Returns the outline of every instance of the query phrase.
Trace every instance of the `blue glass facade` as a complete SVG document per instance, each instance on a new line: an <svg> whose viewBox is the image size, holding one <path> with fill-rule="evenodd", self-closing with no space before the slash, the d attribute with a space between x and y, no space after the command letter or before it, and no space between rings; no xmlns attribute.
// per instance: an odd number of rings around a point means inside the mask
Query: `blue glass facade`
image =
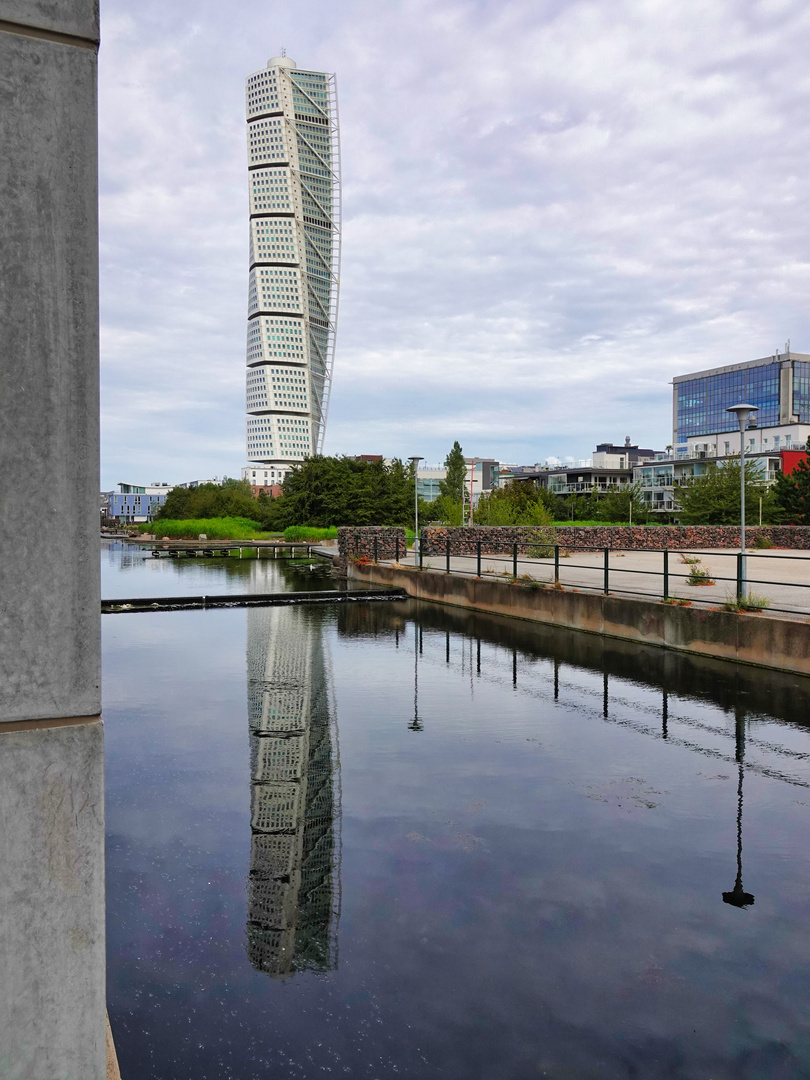
<svg viewBox="0 0 810 1080"><path fill-rule="evenodd" d="M810 363L801 361L793 361L793 412L797 414L800 422L806 423L810 422Z"/></svg>
<svg viewBox="0 0 810 1080"><path fill-rule="evenodd" d="M779 361L774 363L704 376L675 383L677 443L683 443L690 437L739 430L736 416L725 411L728 407L744 402L758 406L757 423L760 428L779 424ZM807 368L805 397L807 418L810 418L810 364L796 363L795 368Z"/></svg>

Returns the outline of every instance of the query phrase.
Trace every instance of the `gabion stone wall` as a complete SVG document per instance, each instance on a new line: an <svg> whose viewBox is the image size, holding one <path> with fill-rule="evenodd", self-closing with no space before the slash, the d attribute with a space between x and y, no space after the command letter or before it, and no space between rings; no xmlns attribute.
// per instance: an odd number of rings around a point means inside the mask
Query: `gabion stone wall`
<svg viewBox="0 0 810 1080"><path fill-rule="evenodd" d="M367 526L363 527L338 527L338 557L335 563L335 569L345 577L348 559L364 558L374 562L375 554L378 561L393 561L397 556L397 539L399 558L405 557L406 549L406 536L404 527Z"/></svg>
<svg viewBox="0 0 810 1080"><path fill-rule="evenodd" d="M525 553L526 546L536 546L539 537L548 538L553 542L561 542L553 538L559 530L549 527L517 526L482 526L460 527L428 526L421 531L421 540L423 555L445 555L447 538L451 540L451 554L475 554L477 550L477 542L482 541L482 553L511 553L514 543L518 544L520 553Z"/></svg>
<svg viewBox="0 0 810 1080"><path fill-rule="evenodd" d="M451 551L455 554L476 554L478 540L482 542L482 553L510 553L515 542L521 551L538 544L538 537L548 538L563 547L568 545L585 547L644 550L661 549L730 548L739 547L740 529L734 526L607 526L566 526L548 527L518 526L426 527L422 532L422 550L425 555L441 555L445 553L447 539L451 539ZM810 550L810 526L746 526L746 542L749 547L761 536L767 538L774 547Z"/></svg>

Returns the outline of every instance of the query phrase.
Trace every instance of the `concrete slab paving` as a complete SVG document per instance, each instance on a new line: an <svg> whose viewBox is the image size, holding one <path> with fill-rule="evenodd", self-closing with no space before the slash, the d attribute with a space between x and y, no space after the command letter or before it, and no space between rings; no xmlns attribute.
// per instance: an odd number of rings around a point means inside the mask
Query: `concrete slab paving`
<svg viewBox="0 0 810 1080"><path fill-rule="evenodd" d="M810 552L777 549L747 552L747 570L748 592L767 599L769 610L802 616L810 614ZM699 559L697 564L686 563L679 552L669 552L669 597L715 606L736 598L737 551L727 549L701 549L689 553L688 557ZM609 591L618 595L663 598L663 556L661 552L637 551L610 551L609 556ZM571 551L569 556L560 559L560 582L565 588L604 591L604 552L600 551ZM554 584L554 559L522 558L518 560L518 576L527 575L536 580ZM510 555L482 555L482 574L513 576L513 563ZM450 556L451 573L476 575L476 557ZM691 565L706 567L712 584L695 585L688 582ZM423 556L423 567L444 570L446 566L446 556ZM414 565L413 553L400 561L404 565Z"/></svg>

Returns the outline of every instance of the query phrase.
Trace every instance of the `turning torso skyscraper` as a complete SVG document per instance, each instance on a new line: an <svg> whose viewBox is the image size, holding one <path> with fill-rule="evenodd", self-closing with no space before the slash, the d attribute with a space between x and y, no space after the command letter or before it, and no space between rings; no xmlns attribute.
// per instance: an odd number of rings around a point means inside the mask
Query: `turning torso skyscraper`
<svg viewBox="0 0 810 1080"><path fill-rule="evenodd" d="M340 178L336 87L334 75L302 70L288 57L274 57L264 69L247 78L246 97L250 214L250 259L247 346L247 459L262 465L263 483L280 483L291 465L322 451L332 375L339 283L340 235Z"/></svg>

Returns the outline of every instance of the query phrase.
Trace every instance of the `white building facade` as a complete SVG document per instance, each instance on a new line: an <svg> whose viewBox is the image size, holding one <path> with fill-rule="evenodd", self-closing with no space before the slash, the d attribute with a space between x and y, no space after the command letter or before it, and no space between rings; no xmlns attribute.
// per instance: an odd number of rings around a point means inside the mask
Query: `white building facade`
<svg viewBox="0 0 810 1080"><path fill-rule="evenodd" d="M336 85L334 75L298 69L292 60L284 56L271 59L266 68L247 78L246 103L250 220L250 253L246 371L247 459L268 469L270 483L281 483L291 467L313 454L322 452L331 386L338 303L340 251L340 172Z"/></svg>

